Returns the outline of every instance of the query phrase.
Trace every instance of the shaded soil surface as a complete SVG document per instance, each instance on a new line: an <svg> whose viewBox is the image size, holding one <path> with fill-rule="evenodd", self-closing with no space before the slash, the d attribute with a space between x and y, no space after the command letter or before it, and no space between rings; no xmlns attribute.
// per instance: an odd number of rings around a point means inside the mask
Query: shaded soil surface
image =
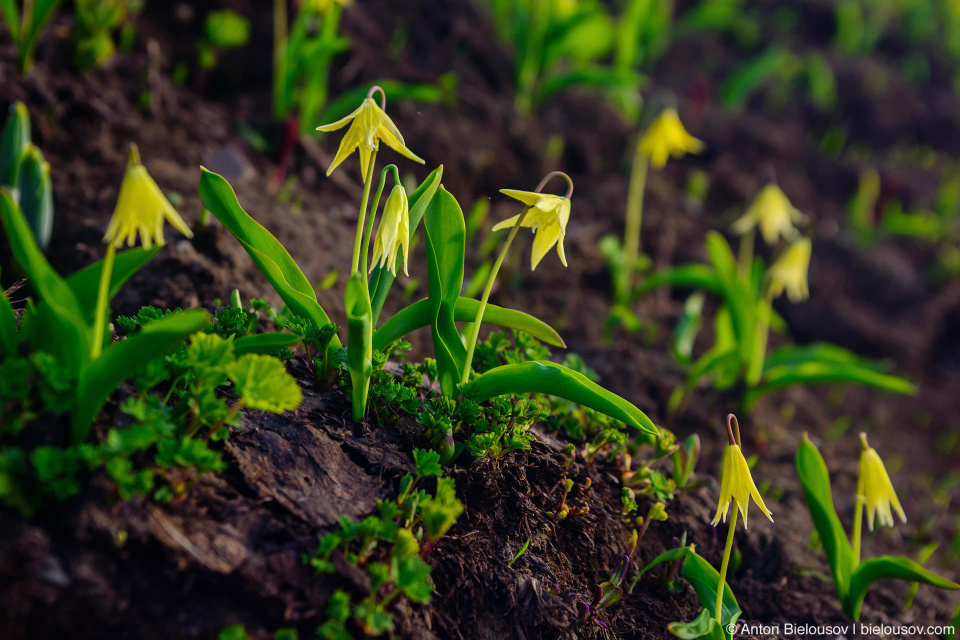
<svg viewBox="0 0 960 640"><path fill-rule="evenodd" d="M762 400L743 423L747 451L762 453L754 477L766 481L775 526L754 514L751 529L736 536L742 559L729 580L750 623L845 624L821 553L809 546L811 525L792 465L801 433L810 432L831 468L838 511L850 522L860 430L889 462L910 523L866 538L866 553L917 553L924 542L942 544L928 566L956 580L959 569L944 564L957 525L958 489L931 490L960 460L948 444L960 417L960 283L933 278L934 250L915 242L886 240L867 251L846 231L845 208L864 166L880 167L889 196L927 207L935 197L936 179L897 160L894 147L902 141L926 145L945 158L960 154L960 107L935 56L929 84L907 84L881 51L874 62L827 54L839 82L838 107L824 114L803 98L774 110L759 97L739 116L716 107L717 85L747 53L727 36L711 34L679 41L654 69L652 86L674 90L689 129L707 143L707 151L651 175L644 222L644 246L656 265L703 259L703 232L726 226L759 188L761 168L772 167L792 202L811 216L815 231L809 302L777 307L796 342L829 340L872 357L886 358L921 386L917 397L893 397L858 389L790 389ZM336 577L315 577L300 559L342 514L360 518L374 511L376 499L395 496L400 476L412 468L411 449L425 444L419 425L352 424L343 394L312 389L305 371L295 371L305 386L305 404L291 416L247 415L225 446L230 468L204 478L179 502L161 507L140 500L117 502L107 481L95 477L83 495L28 519L0 512L0 634L5 638L211 638L228 624L243 623L256 638L288 625L310 638L335 587L363 594L363 577L341 562ZM509 262L494 302L520 308L553 323L609 386L681 436L699 432L705 445L698 473L717 474L723 418L738 400L701 389L682 416L667 415L667 398L684 374L668 353L669 337L683 300L664 291L642 299L635 310L654 332L605 336L602 321L610 305L608 275L596 242L621 230L631 132L597 96L574 94L548 101L531 119L513 115L511 60L481 14L459 0L406 2L360 1L343 18L355 48L343 58L333 93L381 76L421 83L453 69L460 77L457 106L391 104L391 113L412 149L428 160L417 176L443 162L445 186L467 207L477 198L491 198L491 220L515 213L498 188L528 188L550 169L564 168L578 184L565 247L570 267L564 271L552 255L531 275L525 255ZM347 263L359 189L354 167L322 177L337 142L330 138L302 147L293 168L298 179L289 203L268 194L273 159L248 148L235 131L238 123L263 125L269 112L269 10L240 0L226 4L256 16L253 46L184 88L168 80L173 63L186 57L207 7L197 2L191 11L148 10L136 51L120 56L110 68L79 77L69 69L68 25L57 21L43 41L32 77L18 77L12 45L0 45L0 99L26 101L34 118L34 136L52 165L57 211L51 261L66 273L97 259L130 141L138 143L147 167L163 188L181 195L179 209L192 224L201 209L196 191L200 164L226 175L244 207L276 235L315 283ZM541 432L530 451L450 470L467 511L429 556L437 593L429 606L396 605L398 638L663 638L668 622L692 619L699 607L691 589L672 595L654 572L618 605L601 614L609 629L590 624L562 630L550 611L546 588L556 583L585 597L613 571L631 533L619 517L619 480L613 461L563 468L562 443ZM176 238L119 296L114 311L127 314L143 304L190 307L240 292L279 302L236 241L217 225L191 242ZM652 525L632 560L641 567L685 533L705 558L718 565L723 541L709 525L717 495L712 486L669 503L670 520ZM883 583L867 595L863 621L890 624L947 624L958 597L923 587L911 609L903 611L907 585ZM828 46L833 9L817 1L801 5L799 26L783 38L800 51ZM573 497L591 506L589 514L557 523L544 514L558 502L564 476L581 485L589 475L594 487ZM869 162L852 153L825 154L817 139L830 126L844 126L852 141L875 150ZM684 196L690 170L705 170L711 185L702 205ZM337 286L319 292L319 301L334 318L342 315L342 291ZM384 53L396 28L408 33L402 56ZM563 135L563 154L548 160L547 139ZM530 550L510 569L505 564L528 538ZM420 295L425 295L425 269L415 260ZM9 250L0 253L6 279Z"/></svg>

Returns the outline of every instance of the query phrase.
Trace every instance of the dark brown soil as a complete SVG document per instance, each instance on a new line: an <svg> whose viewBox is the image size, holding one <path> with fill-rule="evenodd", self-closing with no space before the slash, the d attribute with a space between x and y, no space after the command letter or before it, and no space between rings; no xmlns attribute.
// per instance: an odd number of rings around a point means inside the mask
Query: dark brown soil
<svg viewBox="0 0 960 640"><path fill-rule="evenodd" d="M916 553L928 541L942 544L929 566L956 581L960 572L943 561L957 526L958 487L936 502L933 484L960 466L960 451L941 446L960 419L960 282L932 278L933 251L917 242L887 240L865 251L847 231L845 207L865 163L848 153L833 157L818 150L817 136L830 126L845 126L853 141L868 146L892 196L929 206L938 185L929 173L897 163L891 151L901 140L927 145L946 158L960 153L960 105L936 56L930 83L915 86L900 78L884 47L872 62L827 53L841 90L837 109L825 115L804 99L773 111L758 98L739 116L721 111L714 98L720 81L746 54L727 36L712 34L680 40L654 69L652 86L676 92L687 127L707 143L707 150L650 176L643 241L656 266L703 258L703 232L727 225L759 187L761 169L772 166L783 189L816 226L809 302L778 306L795 342L829 340L872 357L887 358L921 386L916 398L895 397L859 389L793 389L765 398L743 422L747 451L762 453L754 477L771 482L768 494L776 525L755 517L736 542L743 559L729 580L750 623L845 624L822 553L809 547L811 526L792 464L801 433L810 432L829 463L840 516L850 522L859 431L864 430L890 466L910 523L867 538L866 553ZM95 477L82 496L44 510L31 520L0 510L0 635L4 638L213 638L222 627L240 622L259 639L286 625L311 638L333 588L362 593L364 577L342 562L335 578L314 576L300 559L342 514L360 518L373 511L376 499L395 495L400 476L412 468L411 449L426 445L418 425L353 424L341 393L316 391L305 382L305 404L292 416L247 415L225 446L230 468L205 478L181 501L162 507L140 500L117 502L107 481ZM392 104L391 115L428 167L444 163L444 183L466 209L477 198L492 198L491 220L513 215L499 188L530 188L546 171L563 167L578 184L566 245L570 268L563 270L552 255L531 275L525 257L511 262L495 301L551 321L608 385L682 437L697 431L705 443L698 473L717 474L723 417L738 400L703 389L683 416L667 416L667 398L684 374L666 348L682 303L682 293L649 295L636 308L657 334L649 340L622 332L607 340L602 323L610 304L608 278L596 241L622 228L630 131L598 97L576 93L549 101L530 119L513 115L511 60L485 19L466 2L361 0L343 18L354 45L335 77L334 93L378 77L422 83L453 69L460 77L457 106ZM269 11L265 4L239 0L226 4L256 16L253 47L184 89L169 82L171 67L186 56L209 2L193 2L193 17L150 6L135 51L118 57L108 69L80 76L70 70L68 24L58 20L44 38L32 77L18 77L12 45L0 44L0 101L25 100L33 114L35 137L52 165L57 212L50 258L63 273L97 260L130 142L137 142L149 171L165 189L183 197L179 209L192 224L201 208L196 190L200 164L226 175L243 206L276 235L316 283L347 262L358 190L352 169L322 177L337 142L330 138L300 149L292 207L267 194L274 160L249 149L235 132L237 123L263 124L269 117ZM431 605L397 605L398 638L667 638L666 623L693 618L699 607L692 590L671 595L654 572L618 605L602 613L609 631L590 623L563 631L549 613L547 588L555 583L586 596L614 570L630 532L619 517L619 475L610 463L562 467L561 443L541 433L530 451L449 471L467 510L428 557L437 591ZM141 305L194 307L240 289L244 296L278 299L232 236L216 226L193 242L177 238L121 294L114 311L127 314ZM718 563L723 541L709 525L717 495L713 486L669 503L669 521L652 525L633 559L641 567L685 533L707 559ZM912 608L904 612L905 583L882 583L867 596L862 620L876 624L947 624L958 596L922 587ZM789 42L800 50L828 49L832 10L826 2L803 2ZM564 477L592 480L588 514L557 523L544 514L558 502ZM703 208L689 202L683 190L691 169L705 170L712 180ZM331 316L340 316L343 283L318 295ZM396 28L409 35L402 56L384 53ZM546 139L564 136L562 159L545 160ZM879 71L888 81L878 93L864 78ZM511 569L505 565L527 538L531 547ZM850 429L838 437L835 420L849 416ZM415 263L422 296L426 282L422 259ZM0 261L7 279L8 248L0 244ZM764 25L772 3L759 3Z"/></svg>

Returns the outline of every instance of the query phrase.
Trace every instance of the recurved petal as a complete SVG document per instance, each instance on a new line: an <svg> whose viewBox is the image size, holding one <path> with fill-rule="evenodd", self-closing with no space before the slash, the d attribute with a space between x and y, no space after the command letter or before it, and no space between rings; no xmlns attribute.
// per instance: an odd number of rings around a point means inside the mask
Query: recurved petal
<svg viewBox="0 0 960 640"><path fill-rule="evenodd" d="M355 118L359 115L366 105L366 100L363 101L359 107L350 114L339 120L329 124L318 126L316 130L327 132L337 130L347 125Z"/></svg>
<svg viewBox="0 0 960 640"><path fill-rule="evenodd" d="M359 131L356 127L352 126L342 139L335 157L328 169L326 173L327 176L331 175L335 168L349 157L354 150L360 145L359 135Z"/></svg>
<svg viewBox="0 0 960 640"><path fill-rule="evenodd" d="M396 135L387 128L384 123L381 123L378 129L377 135L388 146L407 158L424 165L424 160L412 152L404 143L402 138L397 130ZM394 124L390 120L390 125Z"/></svg>
<svg viewBox="0 0 960 640"><path fill-rule="evenodd" d="M525 204L528 206L533 207L537 205L543 195L542 193L524 191L509 189L501 189L500 192Z"/></svg>
<svg viewBox="0 0 960 640"><path fill-rule="evenodd" d="M531 270L535 270L537 266L546 254L561 237L558 226L554 225L552 226L540 227L536 231L532 248L531 261Z"/></svg>
<svg viewBox="0 0 960 640"><path fill-rule="evenodd" d="M516 223L520 216L521 215L516 215L495 225L492 229L493 231L497 231L505 229L512 228ZM529 224L525 224L521 226L529 226ZM525 223L529 222L525 218Z"/></svg>

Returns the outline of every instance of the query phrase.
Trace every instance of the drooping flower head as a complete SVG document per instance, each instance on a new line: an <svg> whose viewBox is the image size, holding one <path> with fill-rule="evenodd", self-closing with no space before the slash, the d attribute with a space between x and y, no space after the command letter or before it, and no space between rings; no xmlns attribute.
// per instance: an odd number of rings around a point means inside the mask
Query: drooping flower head
<svg viewBox="0 0 960 640"><path fill-rule="evenodd" d="M873 530L876 516L879 515L880 526L893 526L894 522L891 510L895 510L902 522L906 523L906 516L898 499L884 465L876 450L869 446L865 432L860 434L862 447L859 465L858 490L863 497L864 503L867 510L868 524L869 530Z"/></svg>
<svg viewBox="0 0 960 640"><path fill-rule="evenodd" d="M715 527L721 520L725 523L731 502L735 502L735 508L742 514L745 528L748 528L748 508L751 497L768 519L773 522L772 515L765 505L752 477L749 466L742 452L739 441L739 430L737 426L737 438L733 437L733 426L737 425L736 419L731 413L727 419L729 438L729 444L725 447L721 470L721 483L720 496L716 513L711 523Z"/></svg>
<svg viewBox="0 0 960 640"><path fill-rule="evenodd" d="M734 233L741 235L752 232L758 226L765 243L770 246L776 245L781 237L788 240L795 238L798 232L795 226L803 221L805 217L799 210L792 205L787 197L775 183L769 183L758 193L751 205L742 217L735 221L731 227Z"/></svg>
<svg viewBox="0 0 960 640"><path fill-rule="evenodd" d="M127 166L121 186L116 206L103 240L119 248L124 242L133 247L139 234L142 246L148 250L155 244L164 246L165 242L163 227L164 221L168 222L189 239L194 234L177 212L141 163L139 154L135 145L131 145Z"/></svg>
<svg viewBox="0 0 960 640"><path fill-rule="evenodd" d="M312 8L319 13L324 13L331 5L338 4L344 7L349 7L353 2L353 0L303 0L301 4L306 7Z"/></svg>
<svg viewBox="0 0 960 640"><path fill-rule="evenodd" d="M394 150L408 158L421 164L425 162L406 147L402 136L394 123L384 110L385 106L385 96L383 100L383 106L377 104L371 95L378 90L383 94L379 87L373 87L368 95L357 109L349 115L333 123L317 127L317 130L327 132L337 130L350 123L350 127L342 140L337 153L327 172L328 177L334 169L356 150L360 154L362 172L365 177L369 173L372 154L379 149L379 144L381 140Z"/></svg>
<svg viewBox="0 0 960 640"><path fill-rule="evenodd" d="M654 169L662 169L669 157L679 158L688 153L698 153L704 149L704 142L690 135L684 127L675 108L667 107L660 114L643 135L639 144L639 151L648 157Z"/></svg>
<svg viewBox="0 0 960 640"><path fill-rule="evenodd" d="M531 269L535 270L538 264L550 249L556 244L558 254L563 265L567 266L563 244L567 224L570 216L571 202L569 197L556 195L507 189L502 189L501 193L520 201L527 206L524 214L517 215L494 226L493 231L511 228L516 224L521 215L525 215L520 226L533 229L535 234L531 257Z"/></svg>
<svg viewBox="0 0 960 640"><path fill-rule="evenodd" d="M397 184L393 188L385 204L374 246L373 261L370 267L371 272L375 266L386 267L393 275L397 276L397 259L398 251L402 246L403 252L403 269L405 275L409 275L407 270L409 235L409 207L407 195L402 185Z"/></svg>
<svg viewBox="0 0 960 640"><path fill-rule="evenodd" d="M775 299L786 290L788 297L793 304L809 298L808 272L812 249L812 243L810 239L805 237L794 242L773 264L769 269L767 274L771 294Z"/></svg>

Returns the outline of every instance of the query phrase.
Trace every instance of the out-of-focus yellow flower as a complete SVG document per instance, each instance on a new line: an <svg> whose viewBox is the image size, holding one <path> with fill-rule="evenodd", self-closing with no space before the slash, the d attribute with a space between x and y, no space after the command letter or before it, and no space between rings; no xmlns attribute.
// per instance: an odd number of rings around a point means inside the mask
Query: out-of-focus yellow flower
<svg viewBox="0 0 960 640"><path fill-rule="evenodd" d="M350 123L350 127L342 140L337 153L327 172L327 176L355 150L359 152L364 177L368 174L372 154L379 149L379 143L382 139L389 147L408 158L422 164L425 162L406 147L402 136L391 119L372 97L367 97L357 109L349 115L333 123L320 126L316 129L326 132L337 130Z"/></svg>
<svg viewBox="0 0 960 640"><path fill-rule="evenodd" d="M894 522L892 514L892 509L896 511L902 522L906 523L906 517L881 459L875 450L869 446L865 433L861 433L860 437L862 445L862 449L859 464L858 490L862 495L867 512L869 529L873 531L875 518L879 514L879 521L881 526L893 526Z"/></svg>
<svg viewBox="0 0 960 640"><path fill-rule="evenodd" d="M679 158L688 153L698 153L704 149L704 143L687 132L680 120L675 108L665 108L644 134L639 145L640 152L650 158L651 165L656 169L661 169L671 155L675 158Z"/></svg>
<svg viewBox="0 0 960 640"><path fill-rule="evenodd" d="M143 248L150 249L154 244L165 245L163 226L164 222L168 222L189 239L194 234L177 212L141 163L136 146L132 144L125 174L121 186L116 207L104 237L104 242L120 247L125 241L130 246L134 245L138 234Z"/></svg>
<svg viewBox="0 0 960 640"><path fill-rule="evenodd" d="M796 224L801 223L805 218L803 214L791 204L788 198L776 184L770 183L760 191L744 215L734 222L731 228L736 234L741 235L753 231L758 225L765 243L771 246L776 245L780 237L789 240L793 239L797 234Z"/></svg>
<svg viewBox="0 0 960 640"><path fill-rule="evenodd" d="M729 444L725 448L721 471L721 482L720 497L717 510L711 524L715 526L722 520L726 522L727 515L731 501L736 502L735 507L742 514L745 528L748 526L747 521L749 502L751 497L767 518L773 521L772 515L765 505L754 482L748 465L739 446L735 444Z"/></svg>
<svg viewBox="0 0 960 640"><path fill-rule="evenodd" d="M563 265L567 266L563 244L566 227L570 217L571 203L569 198L556 195L507 189L502 189L501 193L520 201L528 207L521 226L534 229L535 234L531 258L531 269L534 270L548 251L556 244L558 254ZM494 231L511 228L515 225L520 215L517 215L492 227Z"/></svg>
<svg viewBox="0 0 960 640"><path fill-rule="evenodd" d="M769 279L770 295L775 298L782 294L785 289L790 302L796 303L809 298L808 273L812 250L812 241L808 238L800 238L791 245L774 263L770 268L767 275Z"/></svg>
<svg viewBox="0 0 960 640"><path fill-rule="evenodd" d="M311 8L321 13L325 12L331 6L334 4L338 4L344 7L350 6L353 2L353 0L304 0L302 6Z"/></svg>
<svg viewBox="0 0 960 640"><path fill-rule="evenodd" d="M397 255L401 245L403 249L403 269L405 275L409 275L407 270L409 235L409 210L408 199L404 189L401 185L397 184L393 189L384 206L384 212L381 218L374 247L373 262L370 267L371 272L378 262L381 268L385 266L395 277L397 273Z"/></svg>

